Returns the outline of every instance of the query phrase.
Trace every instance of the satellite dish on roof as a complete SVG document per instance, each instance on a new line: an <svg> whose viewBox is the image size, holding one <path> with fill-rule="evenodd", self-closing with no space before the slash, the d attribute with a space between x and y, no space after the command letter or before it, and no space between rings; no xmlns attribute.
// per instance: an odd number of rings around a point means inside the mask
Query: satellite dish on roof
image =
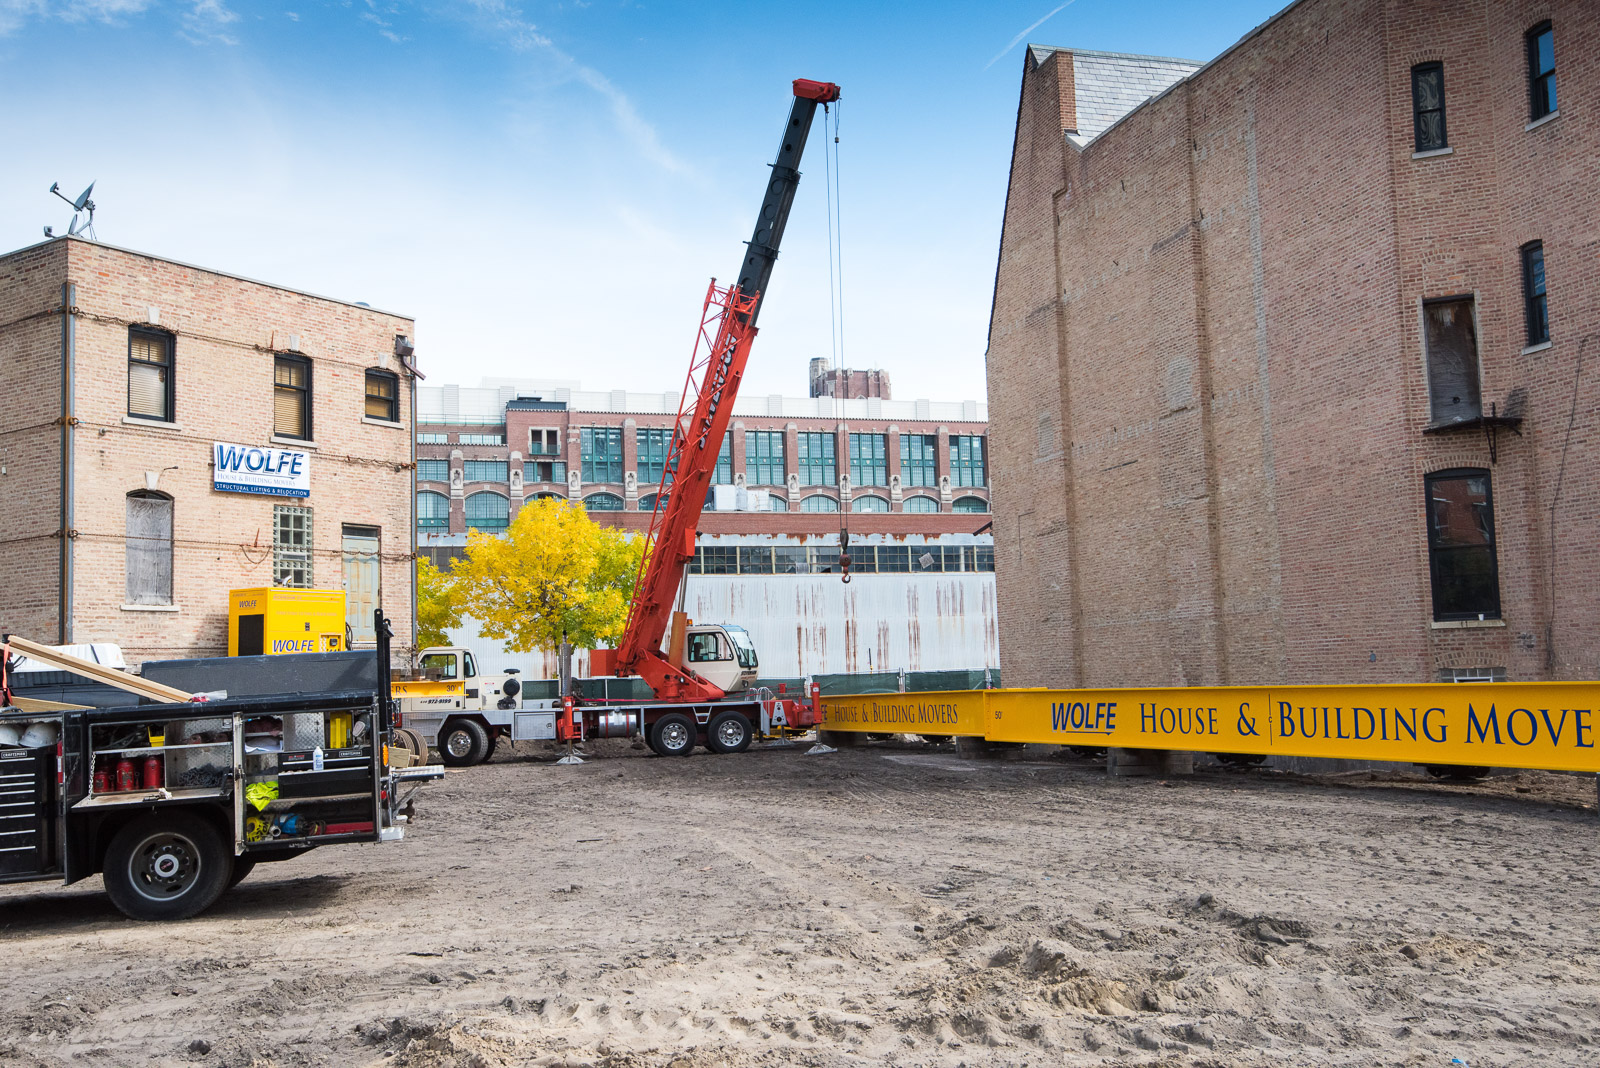
<svg viewBox="0 0 1600 1068"><path fill-rule="evenodd" d="M59 191L59 183L52 183L49 192L73 207L74 215L68 231L70 236L84 236L91 240L97 240L97 236L93 228L95 205L90 197L96 183L92 181L88 187L74 199L70 200ZM80 224L79 213L88 212L88 219ZM46 237L54 237L53 228L46 227Z"/></svg>

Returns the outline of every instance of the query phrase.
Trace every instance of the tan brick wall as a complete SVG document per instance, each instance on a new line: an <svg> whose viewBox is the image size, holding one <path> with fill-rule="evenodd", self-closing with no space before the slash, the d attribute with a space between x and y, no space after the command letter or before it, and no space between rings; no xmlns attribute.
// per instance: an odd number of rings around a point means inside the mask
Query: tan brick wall
<svg viewBox="0 0 1600 1068"><path fill-rule="evenodd" d="M62 415L61 362L63 323L60 311L65 270L65 246L54 242L0 260L0 384L0 489L7 504L0 512L0 544L4 550L4 590L0 597L0 629L53 642L58 641L60 550L62 429L54 423Z"/></svg>
<svg viewBox="0 0 1600 1068"><path fill-rule="evenodd" d="M5 299L48 303L68 277L77 285L74 587L72 640L118 642L130 663L154 659L225 653L228 589L272 584L272 516L275 503L313 509L314 581L319 588L343 588L342 526L348 524L381 528L381 597L399 648L410 645L412 572L410 380L393 356L395 334L414 335L411 320L83 241L59 241L0 260L0 271L48 255L53 275L44 291L13 298L13 285L0 286ZM212 490L212 442L268 445L271 439L274 353L288 348L292 334L312 364L312 445L300 446L311 454L311 497L296 500ZM126 599L125 544L126 494L147 487L150 475L174 501L174 612L129 610ZM153 307L161 328L175 334L175 426L140 425L127 422L128 326L149 321ZM374 366L401 373L400 427L363 422L365 371ZM24 335L0 334L0 391L8 395L29 388L11 355ZM59 474L59 450L54 470L29 484L9 480L14 500L44 501ZM44 375L60 377L60 344L39 361ZM17 631L45 629L36 612ZM53 610L46 637L56 640Z"/></svg>
<svg viewBox="0 0 1600 1068"><path fill-rule="evenodd" d="M1597 21L1582 2L1462 5L1371 0L1304 0L1220 59L1079 151L1062 138L1072 56L1058 52L1024 76L988 353L1001 651L1009 685L1421 681L1450 666L1505 666L1513 679L1593 677L1600 668L1600 607L1591 593L1600 555L1587 523L1600 490L1593 338L1600 318L1593 163L1599 149ZM1504 627L1472 629L1433 627L1423 495L1424 474L1456 465L1492 470ZM1495 464L1481 430L1429 435L1420 301L1464 292L1477 296L1484 407L1526 389L1524 437L1502 433ZM1413 160L1410 66L1443 60L1451 156ZM1544 17L1555 23L1560 118L1529 132L1523 32ZM1524 355L1519 246L1535 238L1546 246L1552 347ZM1051 428L1065 426L1068 448L1050 448Z"/></svg>

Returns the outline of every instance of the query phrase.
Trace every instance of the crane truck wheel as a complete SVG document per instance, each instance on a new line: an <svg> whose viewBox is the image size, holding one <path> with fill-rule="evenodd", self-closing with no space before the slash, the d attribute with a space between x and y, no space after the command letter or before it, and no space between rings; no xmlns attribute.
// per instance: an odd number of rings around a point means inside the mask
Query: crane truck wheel
<svg viewBox="0 0 1600 1068"><path fill-rule="evenodd" d="M749 748L753 738L751 722L741 713L729 710L712 718L707 729L707 746L713 753L726 754L743 752Z"/></svg>
<svg viewBox="0 0 1600 1068"><path fill-rule="evenodd" d="M438 746L442 761L446 766L465 767L480 763L487 759L491 751L491 742L487 731L480 723L471 719L453 719L448 721L438 735Z"/></svg>
<svg viewBox="0 0 1600 1068"><path fill-rule="evenodd" d="M651 729L652 748L662 756L688 756L694 747L697 731L695 723L690 717L680 713L670 713L658 719Z"/></svg>
<svg viewBox="0 0 1600 1068"><path fill-rule="evenodd" d="M176 920L193 916L213 904L229 886L234 859L216 828L191 812L171 811L146 815L128 824L117 833L106 852L103 865L103 884L115 907L132 918L142 920Z"/></svg>

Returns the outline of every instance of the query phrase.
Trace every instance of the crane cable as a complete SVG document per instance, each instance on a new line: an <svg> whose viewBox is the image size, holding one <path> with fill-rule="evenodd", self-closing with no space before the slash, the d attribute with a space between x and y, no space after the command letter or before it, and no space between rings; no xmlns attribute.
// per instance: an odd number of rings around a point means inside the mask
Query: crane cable
<svg viewBox="0 0 1600 1068"><path fill-rule="evenodd" d="M826 120L832 116L834 127L831 142L824 140L825 180L827 205L830 315L830 341L833 370L843 370L844 344L842 274L842 217L840 213L839 176L839 115L843 106L836 100L832 109L825 103L824 133L826 138ZM849 527L849 508L841 498L840 509L839 564L843 583L850 584Z"/></svg>

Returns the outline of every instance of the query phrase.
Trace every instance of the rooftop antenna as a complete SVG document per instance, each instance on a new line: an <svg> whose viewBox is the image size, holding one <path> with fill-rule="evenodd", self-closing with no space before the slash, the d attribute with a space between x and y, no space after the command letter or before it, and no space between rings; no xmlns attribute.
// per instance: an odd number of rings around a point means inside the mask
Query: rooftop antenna
<svg viewBox="0 0 1600 1068"><path fill-rule="evenodd" d="M93 227L95 204L90 198L95 183L93 182L75 199L69 199L59 192L59 182L53 184L48 191L72 206L74 213L68 232L69 236L81 236L94 241L98 239ZM56 237L51 226L44 226L44 233L47 238ZM79 214L87 210L88 219L80 224Z"/></svg>

